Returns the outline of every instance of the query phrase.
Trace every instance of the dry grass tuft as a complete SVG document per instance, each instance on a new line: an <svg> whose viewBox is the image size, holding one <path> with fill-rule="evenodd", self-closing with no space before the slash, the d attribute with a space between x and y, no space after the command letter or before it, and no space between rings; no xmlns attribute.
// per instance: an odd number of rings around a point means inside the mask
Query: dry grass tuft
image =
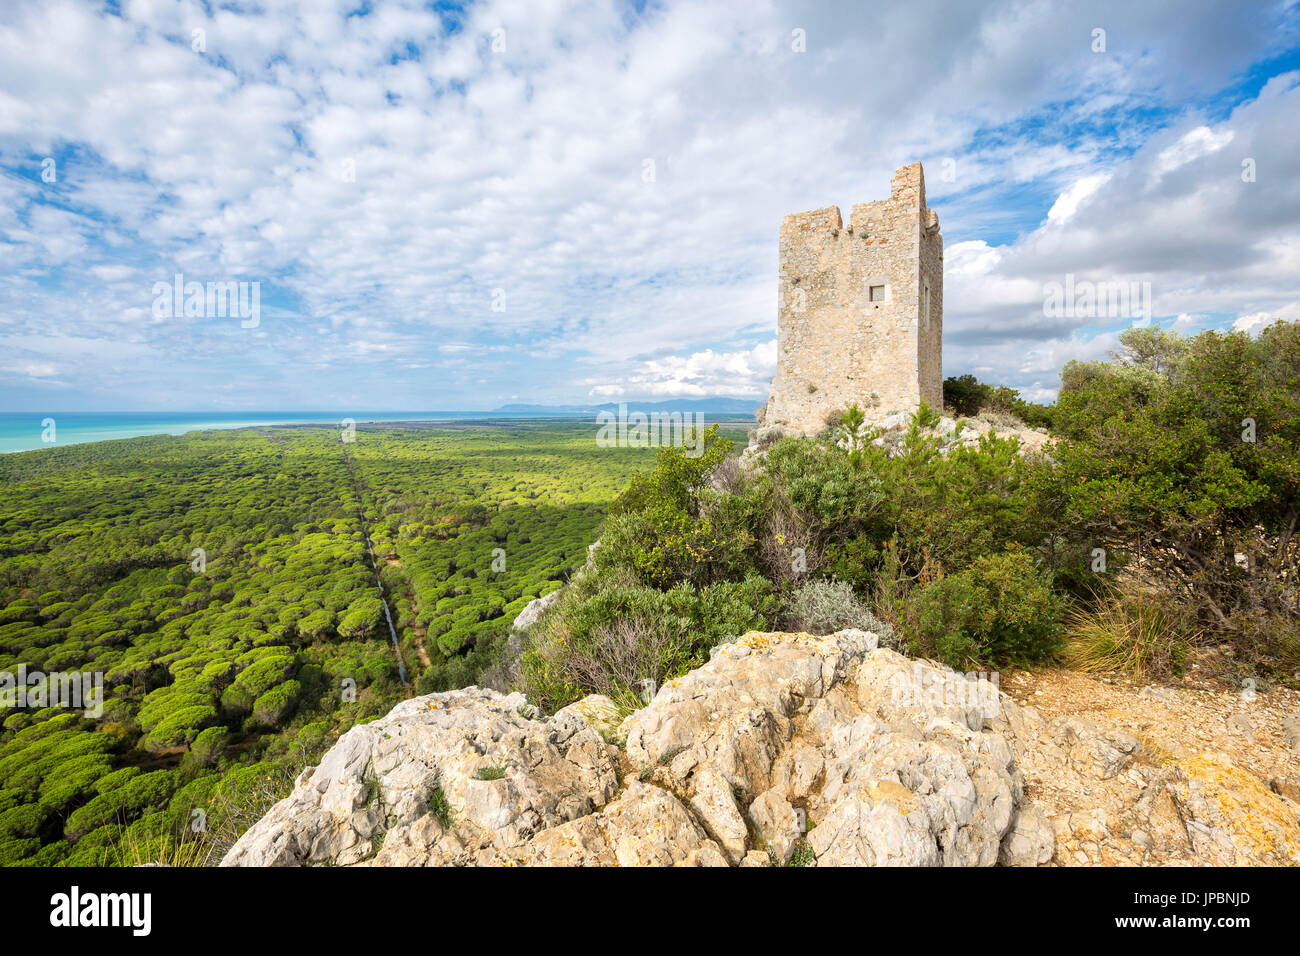
<svg viewBox="0 0 1300 956"><path fill-rule="evenodd" d="M1200 634L1196 628L1152 597L1120 592L1098 594L1090 605L1079 605L1066 618L1067 642L1064 655L1069 666L1088 673L1120 672L1138 679L1172 676L1180 671L1190 648Z"/></svg>

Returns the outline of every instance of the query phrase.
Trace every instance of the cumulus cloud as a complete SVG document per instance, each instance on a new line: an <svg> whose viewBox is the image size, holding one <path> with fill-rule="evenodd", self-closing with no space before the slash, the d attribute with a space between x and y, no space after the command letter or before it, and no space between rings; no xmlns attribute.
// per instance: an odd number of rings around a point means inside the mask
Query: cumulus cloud
<svg viewBox="0 0 1300 956"><path fill-rule="evenodd" d="M945 289L945 367L984 368L989 377L1029 389L1053 391L1055 376L1030 367L1046 355L1051 361L1091 357L1099 335L1142 320L1136 315L1079 314L1072 317L1045 315L1044 302L1049 286L1067 282L1149 284L1156 322L1188 332L1211 326L1254 328L1265 318L1300 319L1300 284L1294 271L1300 246L1300 133L1287 118L1300 110L1300 73L1288 73L1271 79L1255 98L1244 101L1213 127L1193 113L1153 135L1148 143L1103 173L1076 180L1061 191L1044 222L1008 244L994 248L978 240L950 246ZM1267 183L1244 175L1243 160L1266 156L1273 178Z"/></svg>
<svg viewBox="0 0 1300 956"><path fill-rule="evenodd" d="M621 383L593 383L589 392L589 396L678 397L708 397L712 396L755 397L763 395L776 369L777 340L773 339L747 350L732 352L718 352L708 349L683 356L671 356L645 361L625 376Z"/></svg>
<svg viewBox="0 0 1300 956"><path fill-rule="evenodd" d="M1232 326L1234 330L1254 334L1273 322L1277 318L1273 314L1260 312L1238 317Z"/></svg>
<svg viewBox="0 0 1300 956"><path fill-rule="evenodd" d="M1103 186L1109 177L1105 174L1095 174L1080 178L1071 184L1056 200L1048 211L1048 221L1050 225L1059 226L1068 222L1083 203Z"/></svg>
<svg viewBox="0 0 1300 956"><path fill-rule="evenodd" d="M881 197L895 167L921 158L948 243L945 366L1048 392L1055 387L1055 361L1087 351L1113 328L1042 316L1042 285L1065 273L1151 280L1160 316L1296 312L1299 263L1295 76L1274 76L1260 88L1243 88L1239 77L1297 39L1286 2L1246 12L1229 0L1185 4L1109 2L1083 12L1031 0L951 5L911 4L886 18L864 5L679 1L632 7L610 0L545 3L499 0L433 10L419 0L293 2L233 8L189 0L127 0L109 9L88 0L22 0L0 6L0 343L34 367L58 367L58 378L0 384L0 404L37 408L58 400L102 407L488 407L504 401L572 402L590 395L761 395L774 358L777 229L784 213ZM263 320L255 330L217 319L158 321L150 314L151 286L180 272L199 281L248 280L262 283ZM1108 52L1091 51L1093 20L1109 25ZM1241 182L1242 159L1256 160L1257 181ZM917 51L924 50L925 83L916 83Z"/></svg>

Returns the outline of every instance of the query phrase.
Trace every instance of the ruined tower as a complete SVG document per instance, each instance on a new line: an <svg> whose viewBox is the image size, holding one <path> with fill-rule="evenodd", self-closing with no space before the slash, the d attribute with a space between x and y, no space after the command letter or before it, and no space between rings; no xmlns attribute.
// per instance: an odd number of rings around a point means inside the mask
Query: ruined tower
<svg viewBox="0 0 1300 956"><path fill-rule="evenodd" d="M914 411L922 401L941 409L942 244L937 215L927 209L922 168L919 162L896 170L888 199L854 205L847 229L837 206L785 216L780 233L778 368L759 424L780 424L790 431L814 434L825 427L828 416L856 402L873 420L898 411Z"/></svg>

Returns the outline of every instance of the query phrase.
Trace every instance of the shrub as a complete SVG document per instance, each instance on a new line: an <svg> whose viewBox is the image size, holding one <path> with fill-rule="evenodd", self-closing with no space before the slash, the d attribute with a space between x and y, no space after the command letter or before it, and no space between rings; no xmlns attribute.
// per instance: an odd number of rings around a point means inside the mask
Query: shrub
<svg viewBox="0 0 1300 956"><path fill-rule="evenodd" d="M922 400L919 407L912 417L912 422L915 427L924 430L934 429L942 421L942 415L940 411L933 408Z"/></svg>
<svg viewBox="0 0 1300 956"><path fill-rule="evenodd" d="M16 806L0 814L0 842L16 839L37 837L47 821L55 812L47 807L32 803L25 803Z"/></svg>
<svg viewBox="0 0 1300 956"><path fill-rule="evenodd" d="M444 828L449 828L454 824L455 810L446 797L441 787L435 787L431 793L427 802L427 809Z"/></svg>
<svg viewBox="0 0 1300 956"><path fill-rule="evenodd" d="M947 378L943 383L943 405L962 417L992 416L1001 422L1012 426L1022 424L1037 428L1050 428L1052 423L1052 408L1023 400L1017 390L1004 386L995 386L977 381L973 374Z"/></svg>
<svg viewBox="0 0 1300 956"><path fill-rule="evenodd" d="M203 730L196 736L191 745L191 752L196 762L201 766L211 766L217 763L225 750L228 736L228 729L222 726L215 726Z"/></svg>
<svg viewBox="0 0 1300 956"><path fill-rule="evenodd" d="M727 582L700 588L684 583L665 591L641 585L633 579L604 571L586 576L568 590L559 606L545 619L522 656L522 683L531 701L551 710L593 692L634 702L647 681L657 685L706 662L710 648L751 630L768 628L774 615L776 602L770 582L754 574L742 582Z"/></svg>
<svg viewBox="0 0 1300 956"><path fill-rule="evenodd" d="M253 706L252 719L254 723L270 728L280 725L296 708L301 692L301 683L296 680L290 680L278 685L257 698Z"/></svg>
<svg viewBox="0 0 1300 956"><path fill-rule="evenodd" d="M753 433L752 446L758 449L766 449L786 434L781 425L768 425L757 428Z"/></svg>
<svg viewBox="0 0 1300 956"><path fill-rule="evenodd" d="M831 435L836 444L849 452L850 460L858 467L861 463L864 448L876 437L876 431L867 424L865 412L855 401L844 411L833 416Z"/></svg>
<svg viewBox="0 0 1300 956"><path fill-rule="evenodd" d="M382 601L379 597L367 595L352 602L341 616L338 625L338 632L343 638L360 639L368 636L382 624L384 618Z"/></svg>
<svg viewBox="0 0 1300 956"><path fill-rule="evenodd" d="M775 444L768 454L764 477L759 480L771 506L773 497L783 496L812 523L825 530L829 537L842 540L870 526L884 499L883 481L833 442L818 442L795 438L786 438Z"/></svg>
<svg viewBox="0 0 1300 956"><path fill-rule="evenodd" d="M822 570L827 550L844 541L867 534L876 539L887 532L883 520L888 508L882 479L869 456L882 453L868 445L849 449L838 446L831 435L823 442L790 437L777 442L768 453L764 472L755 479L751 493L755 514L761 526L757 531L757 564L771 580L782 583Z"/></svg>
<svg viewBox="0 0 1300 956"><path fill-rule="evenodd" d="M730 548L726 534L719 538L702 504L709 495L708 479L730 452L734 443L720 437L716 424L699 436L702 452L693 458L681 447L660 448L653 471L647 476L636 476L611 508L611 515L601 532L601 546L595 553L596 568L624 570L633 574L644 584L667 588L681 582L708 583L718 577L714 565Z"/></svg>
<svg viewBox="0 0 1300 956"><path fill-rule="evenodd" d="M957 416L973 417L980 411L988 386L979 383L973 375L968 374L951 378L944 380L942 387L943 405L951 409Z"/></svg>
<svg viewBox="0 0 1300 956"><path fill-rule="evenodd" d="M171 712L152 729L141 741L141 748L154 752L177 746L188 745L203 729L217 721L218 717L217 708L207 704L182 707Z"/></svg>
<svg viewBox="0 0 1300 956"><path fill-rule="evenodd" d="M882 647L894 644L893 629L878 620L859 599L850 584L832 579L809 581L795 588L785 602L781 618L782 627L823 636L849 627L877 633Z"/></svg>
<svg viewBox="0 0 1300 956"><path fill-rule="evenodd" d="M1051 590L1050 579L1024 551L1014 550L975 559L968 569L933 581L921 588L915 598L919 650L959 670L982 664L1025 666L1048 659L1059 651L1064 601Z"/></svg>
<svg viewBox="0 0 1300 956"><path fill-rule="evenodd" d="M1053 487L1044 487L1044 498L1059 516L1061 547L1079 552L1103 547L1109 564L1118 565L1126 553L1142 559L1143 574L1166 601L1178 601L1203 624L1233 638L1245 658L1282 660L1286 653L1268 634L1300 627L1294 584L1300 574L1300 550L1293 545L1300 518L1296 489L1300 482L1300 324L1279 322L1263 330L1256 340L1242 333L1207 332L1188 340L1124 333L1124 363L1069 363L1064 370L1056 414L1065 441L1052 453L1058 462Z"/></svg>
<svg viewBox="0 0 1300 956"><path fill-rule="evenodd" d="M175 772L160 770L135 776L121 786L97 796L69 816L64 827L65 837L74 841L103 826L128 823L144 812L163 809L175 788L176 778Z"/></svg>
<svg viewBox="0 0 1300 956"><path fill-rule="evenodd" d="M272 806L290 793L295 777L302 768L301 764L291 763L278 765L265 762L239 767L227 773L213 792L209 804L207 840L210 863L219 860L228 852L240 835L265 815Z"/></svg>

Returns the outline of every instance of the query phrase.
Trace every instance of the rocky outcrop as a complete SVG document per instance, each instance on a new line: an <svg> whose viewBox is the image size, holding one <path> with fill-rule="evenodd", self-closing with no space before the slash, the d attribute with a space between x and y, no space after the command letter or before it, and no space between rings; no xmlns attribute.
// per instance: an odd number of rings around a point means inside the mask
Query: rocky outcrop
<svg viewBox="0 0 1300 956"><path fill-rule="evenodd" d="M911 663L891 651L877 649L875 635L848 630L827 638L756 633L717 649L711 662L662 688L651 704L614 726L611 702L587 700L544 720L521 696L469 688L405 701L383 719L351 729L232 849L222 865L370 864L381 865L502 864L736 865L763 853L768 861L787 862L799 855L824 864L993 864L1022 792L1008 745L977 712L926 694ZM928 667L926 678L957 688L964 678Z"/></svg>
<svg viewBox="0 0 1300 956"><path fill-rule="evenodd" d="M347 864L370 860L398 865L471 861L486 845L517 846L538 833L604 806L618 789L614 756L598 734L575 716L544 719L522 696L470 688L405 700L382 719L352 728L329 750L318 766L303 773L293 791L238 841L222 864L287 865L320 862Z"/></svg>
<svg viewBox="0 0 1300 956"><path fill-rule="evenodd" d="M560 600L562 590L557 590L548 594L530 601L516 617L512 624L512 629L517 631L526 629L536 623L542 617L543 613Z"/></svg>
<svg viewBox="0 0 1300 956"><path fill-rule="evenodd" d="M222 865L887 865L1035 865L1073 862L1061 849L1074 839L1105 840L1116 822L1100 809L1049 813L1026 796L1024 764L1079 780L1084 791L1137 774L1138 738L1076 718L1049 720L1003 696L990 684L880 648L873 633L845 631L828 636L756 632L717 648L707 664L664 685L648 705L622 718L610 699L589 697L545 719L521 696L472 688L407 700L384 718L352 729L232 848ZM1135 804L1147 841L1182 842L1192 863L1300 863L1300 812L1291 801L1232 767L1190 765L1149 772Z"/></svg>

